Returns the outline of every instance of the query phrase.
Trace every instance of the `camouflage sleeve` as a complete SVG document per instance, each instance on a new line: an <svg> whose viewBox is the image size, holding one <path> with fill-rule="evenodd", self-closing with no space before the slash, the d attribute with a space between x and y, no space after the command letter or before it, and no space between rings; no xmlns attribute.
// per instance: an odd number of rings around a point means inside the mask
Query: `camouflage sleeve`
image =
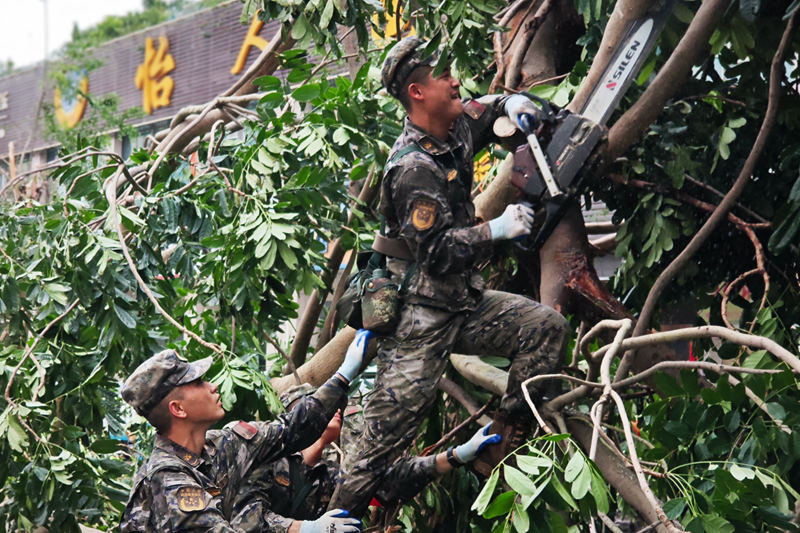
<svg viewBox="0 0 800 533"><path fill-rule="evenodd" d="M453 227L455 217L451 209L467 208L468 198L463 199L464 204L450 207L446 192L447 182L435 174L433 170L423 165L404 168L393 180L393 204L400 227L400 236L405 240L421 268L434 275L452 274L470 270L477 258L483 257L491 239L491 233L487 223L469 227Z"/></svg>
<svg viewBox="0 0 800 533"><path fill-rule="evenodd" d="M154 474L150 479L150 489L152 496L151 516L161 524L155 530L169 532L240 533L246 530L234 529L219 510L221 505L219 496L213 497L199 485L193 477L184 472L163 470Z"/></svg>
<svg viewBox="0 0 800 533"><path fill-rule="evenodd" d="M505 114L504 105L509 96L501 95L488 95L474 100L466 101L464 115L465 121L472 134L473 143L475 153L479 152L489 144L498 140L493 131L493 125L496 119Z"/></svg>
<svg viewBox="0 0 800 533"><path fill-rule="evenodd" d="M435 462L437 457L433 456L402 458L395 462L388 470L385 478L379 488L376 498L384 505L390 505L398 501L410 500L415 496L428 484L438 477Z"/></svg>
<svg viewBox="0 0 800 533"><path fill-rule="evenodd" d="M238 531L269 533L286 533L294 520L293 519L284 517L270 511L270 502L266 495L260 494L250 499L248 504L235 511L236 513L231 520L231 526Z"/></svg>
<svg viewBox="0 0 800 533"><path fill-rule="evenodd" d="M255 434L249 437L239 432L236 425L232 430L250 442L249 446L254 450L254 462L259 463L272 460L276 457L304 449L318 439L341 404L346 399L347 387L340 379L334 377L330 379L313 394L300 400L290 412L280 415L276 421L267 424L254 422L246 425L254 427Z"/></svg>

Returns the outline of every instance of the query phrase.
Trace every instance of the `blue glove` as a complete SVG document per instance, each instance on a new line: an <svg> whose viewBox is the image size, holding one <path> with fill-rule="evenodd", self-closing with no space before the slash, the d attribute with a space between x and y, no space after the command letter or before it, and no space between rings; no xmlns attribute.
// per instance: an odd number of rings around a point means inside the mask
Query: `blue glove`
<svg viewBox="0 0 800 533"><path fill-rule="evenodd" d="M479 429L469 441L458 446L453 450L455 458L462 463L466 463L471 461L488 445L500 442L502 438L499 434L489 433L492 423L490 423Z"/></svg>
<svg viewBox="0 0 800 533"><path fill-rule="evenodd" d="M339 509L334 509L324 514L316 520L312 521L302 521L300 527L300 533L344 533L357 532L361 531L362 525L361 521L355 518L350 517L348 511Z"/></svg>
<svg viewBox="0 0 800 533"><path fill-rule="evenodd" d="M348 348L344 360L339 368L337 372L349 382L356 376L359 371L368 347L369 341L375 334L368 330L362 329L357 332L353 341Z"/></svg>
<svg viewBox="0 0 800 533"><path fill-rule="evenodd" d="M532 133L536 122L542 118L544 113L541 109L528 98L522 95L516 94L509 97L506 101L504 106L506 113L513 123L519 127L524 133L528 134Z"/></svg>
<svg viewBox="0 0 800 533"><path fill-rule="evenodd" d="M491 232L493 240L510 239L529 234L534 220L534 212L531 206L526 204L510 204L506 208L503 214L496 218L488 222Z"/></svg>

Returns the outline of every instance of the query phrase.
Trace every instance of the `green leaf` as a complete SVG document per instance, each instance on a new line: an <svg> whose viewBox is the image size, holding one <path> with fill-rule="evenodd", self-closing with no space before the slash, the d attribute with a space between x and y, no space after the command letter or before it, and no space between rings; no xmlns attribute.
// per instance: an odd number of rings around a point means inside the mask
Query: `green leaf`
<svg viewBox="0 0 800 533"><path fill-rule="evenodd" d="M571 486L571 493L574 498L580 500L589 492L592 478L591 473L591 469L587 466L581 470L577 477Z"/></svg>
<svg viewBox="0 0 800 533"><path fill-rule="evenodd" d="M482 516L485 518L492 518L506 514L510 511L516 496L515 491L507 491L497 496L486 509Z"/></svg>
<svg viewBox="0 0 800 533"><path fill-rule="evenodd" d="M768 402L766 405L767 410L772 417L782 421L786 418L786 412L783 406L776 402Z"/></svg>
<svg viewBox="0 0 800 533"><path fill-rule="evenodd" d="M685 498L675 498L666 502L662 507L665 513L670 520L677 520L682 515L687 504Z"/></svg>
<svg viewBox="0 0 800 533"><path fill-rule="evenodd" d="M577 505L573 498L560 481L556 476L551 476L551 484L558 494L566 504L570 506L573 510L577 511L578 509Z"/></svg>
<svg viewBox="0 0 800 533"><path fill-rule="evenodd" d="M585 463L585 459L581 453L575 453L570 460L567 465L564 471L564 478L566 482L571 483L577 478L584 468Z"/></svg>
<svg viewBox="0 0 800 533"><path fill-rule="evenodd" d="M345 127L341 126L335 130L332 138L334 142L339 145L344 145L350 140L350 136Z"/></svg>
<svg viewBox="0 0 800 533"><path fill-rule="evenodd" d="M546 469L552 467L552 462L550 459L543 457L534 457L526 455L517 455L517 466L526 473L532 475L538 475L540 469Z"/></svg>
<svg viewBox="0 0 800 533"><path fill-rule="evenodd" d="M473 503L470 510L476 511L479 514L483 514L488 505L499 478L499 469L495 469L483 487L481 491Z"/></svg>
<svg viewBox="0 0 800 533"><path fill-rule="evenodd" d="M507 358L495 356L481 356L480 360L485 363L498 368L505 368L511 365L511 361Z"/></svg>
<svg viewBox="0 0 800 533"><path fill-rule="evenodd" d="M123 206L119 206L119 211L122 217L127 220L131 222L134 226L141 227L145 225L145 222L132 212Z"/></svg>
<svg viewBox="0 0 800 533"><path fill-rule="evenodd" d="M607 491L607 482L593 467L591 470L591 491L598 510L599 511L607 514L610 508Z"/></svg>
<svg viewBox="0 0 800 533"><path fill-rule="evenodd" d="M309 101L320 96L320 86L316 84L309 84L299 87L292 92L292 98L300 102L304 102Z"/></svg>
<svg viewBox="0 0 800 533"><path fill-rule="evenodd" d="M43 289L48 296L54 301L63 305L68 305L68 300L66 294L69 290L69 287L59 283L47 283L43 285Z"/></svg>
<svg viewBox="0 0 800 533"><path fill-rule="evenodd" d="M307 19L305 15L301 14L296 20L294 25L291 31L291 37L296 40L301 40L305 36L309 29L309 24Z"/></svg>
<svg viewBox="0 0 800 533"><path fill-rule="evenodd" d="M713 514L703 514L701 518L703 526L707 532L720 533L734 533L735 529L732 524L720 516Z"/></svg>
<svg viewBox="0 0 800 533"><path fill-rule="evenodd" d="M9 412L8 415L8 430L7 437L9 444L13 450L22 453L24 449L28 447L28 438L25 431L13 413Z"/></svg>
<svg viewBox="0 0 800 533"><path fill-rule="evenodd" d="M116 452L120 450L120 441L112 439L98 439L93 441L90 445L90 449L95 452L101 454L107 454Z"/></svg>
<svg viewBox="0 0 800 533"><path fill-rule="evenodd" d="M755 473L752 469L740 466L734 462L730 467L729 470L731 474L736 480L741 481L745 479L755 479Z"/></svg>
<svg viewBox="0 0 800 533"><path fill-rule="evenodd" d="M133 330L136 326L136 321L134 317L124 309L117 305L112 305L113 309L117 318L128 328Z"/></svg>
<svg viewBox="0 0 800 533"><path fill-rule="evenodd" d="M261 76L255 79L252 83L257 87L258 87L264 92L277 91L281 89L281 82L279 78L275 76L269 75Z"/></svg>
<svg viewBox="0 0 800 533"><path fill-rule="evenodd" d="M282 260L291 271L296 268L298 263L297 259L295 255L288 246L281 242L278 242L278 250Z"/></svg>
<svg viewBox="0 0 800 533"><path fill-rule="evenodd" d="M513 506L513 521L514 529L519 533L528 533L530 526L530 520L526 509L521 506L518 502L515 502Z"/></svg>
<svg viewBox="0 0 800 533"><path fill-rule="evenodd" d="M518 469L506 464L503 469L504 473L504 478L508 485L512 489L522 496L530 496L534 494L537 488L535 484Z"/></svg>

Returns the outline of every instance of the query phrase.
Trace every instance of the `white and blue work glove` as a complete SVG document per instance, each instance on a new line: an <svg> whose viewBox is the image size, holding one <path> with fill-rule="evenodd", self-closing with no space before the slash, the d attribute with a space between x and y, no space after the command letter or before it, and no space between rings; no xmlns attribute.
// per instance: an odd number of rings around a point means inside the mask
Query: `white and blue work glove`
<svg viewBox="0 0 800 533"><path fill-rule="evenodd" d="M524 204L510 204L506 208L502 215L488 222L493 240L511 239L529 234L533 225L534 217L534 210L530 205Z"/></svg>
<svg viewBox="0 0 800 533"><path fill-rule="evenodd" d="M531 133L535 124L543 114L542 110L528 98L520 94L516 94L509 97L505 103L505 110L507 115L516 126L526 133Z"/></svg>
<svg viewBox="0 0 800 533"><path fill-rule="evenodd" d="M337 371L338 375L339 374L349 382L357 375L361 366L368 347L369 341L374 335L371 331L365 329L361 329L357 331L354 339L348 348L343 362Z"/></svg>
<svg viewBox="0 0 800 533"><path fill-rule="evenodd" d="M488 445L500 442L503 438L498 434L490 433L491 422L478 430L469 441L458 446L453 449L453 454L458 461L463 464L470 462Z"/></svg>
<svg viewBox="0 0 800 533"><path fill-rule="evenodd" d="M324 514L318 519L311 521L302 521L300 527L300 533L342 533L359 532L362 528L362 524L360 520L349 516L348 511L340 509L334 509Z"/></svg>

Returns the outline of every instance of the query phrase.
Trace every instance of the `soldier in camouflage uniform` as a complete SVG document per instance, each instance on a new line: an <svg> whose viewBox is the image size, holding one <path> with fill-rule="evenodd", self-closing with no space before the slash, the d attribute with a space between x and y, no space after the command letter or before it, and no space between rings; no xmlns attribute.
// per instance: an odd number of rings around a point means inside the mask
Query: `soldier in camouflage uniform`
<svg viewBox="0 0 800 533"><path fill-rule="evenodd" d="M277 525L279 516L300 520L314 519L324 513L335 488L335 480L340 466L336 454L325 455L326 446L338 438L342 427L342 418L337 414L332 419L322 436L310 447L259 466L253 469L240 491L240 496L234 504L234 515L257 516L264 513L272 514ZM471 460L482 446L496 441L500 436L488 433L488 428L482 428L471 440L460 446L434 456L399 459L389 470L375 497L382 504L387 506L413 497L430 482L451 469ZM281 395L281 401L289 412L306 396L317 390L307 383L292 388ZM273 528L268 531L282 532L286 529Z"/></svg>
<svg viewBox="0 0 800 533"><path fill-rule="evenodd" d="M473 181L473 155L495 139L491 129L494 121L505 113L516 123L520 114L540 115L540 109L523 96L489 96L461 102L458 82L447 70L433 78L433 58L425 55L426 43L414 36L400 41L387 56L382 69L382 80L388 92L399 99L408 113L402 134L393 146L384 173L380 211L385 218L386 236L394 249L387 251L387 266L394 278L404 283L403 302L399 324L393 335L379 339L377 383L365 407L365 428L356 456L347 458L342 467L341 481L329 506L347 508L356 516L361 516L389 466L410 445L435 398L437 385L451 353L496 355L512 358L507 389L491 429L502 435L504 441L477 459L475 468L486 474L520 438L529 434L531 417L519 384L532 375L559 371L567 341L567 322L557 311L523 296L484 289L484 281L475 266L491 252L492 242L529 234L534 219L531 207L510 204L500 217L477 225L470 195ZM543 392L530 388L533 399L538 400Z"/></svg>
<svg viewBox="0 0 800 533"><path fill-rule="evenodd" d="M252 467L268 463L309 446L320 436L346 395L348 384L359 370L369 338L369 332L360 332L350 347L338 372L312 395L301 400L293 410L270 423L256 422L240 422L221 430L208 430L224 416L216 386L200 380L211 364L211 357L190 363L171 350L160 352L140 365L126 381L121 391L123 398L158 430L153 452L135 476L131 496L122 517L121 531L171 532L176 531L254 532L271 531L310 533L339 533L361 531L360 521L347 516L346 511L333 510L314 520L297 521L269 513L262 505L240 506L235 505Z"/></svg>

